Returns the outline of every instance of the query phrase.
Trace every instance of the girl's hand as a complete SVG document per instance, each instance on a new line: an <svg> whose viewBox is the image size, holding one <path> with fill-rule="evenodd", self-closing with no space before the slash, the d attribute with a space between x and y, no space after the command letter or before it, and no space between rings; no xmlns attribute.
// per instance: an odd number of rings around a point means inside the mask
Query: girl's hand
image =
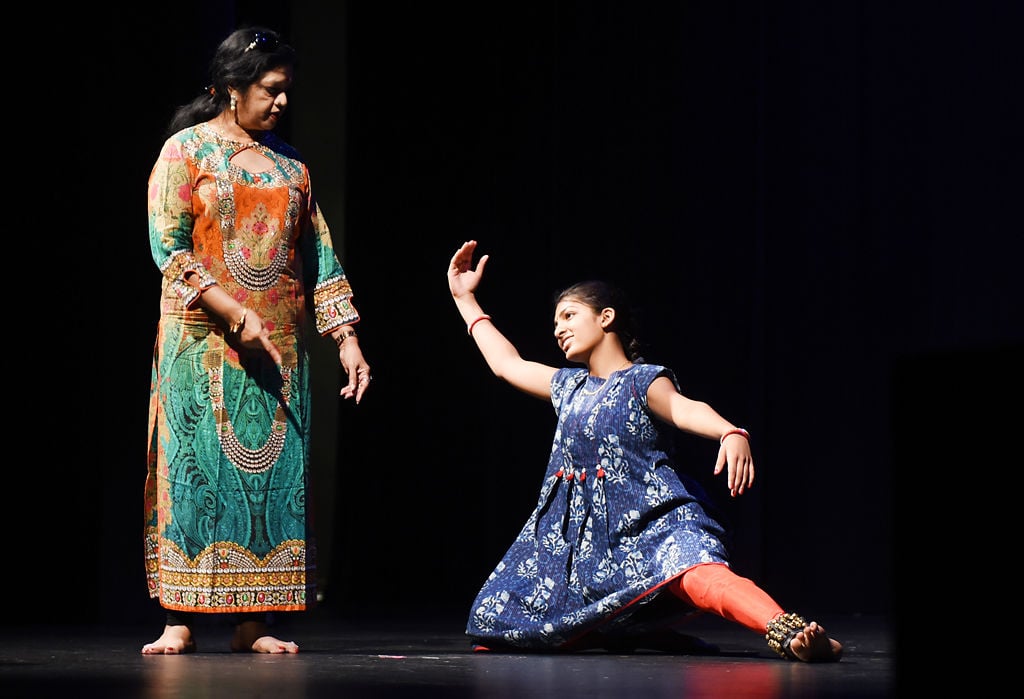
<svg viewBox="0 0 1024 699"><path fill-rule="evenodd" d="M748 439L740 435L727 436L720 447L714 474L718 476L727 465L727 484L732 498L741 495L752 486L754 479L754 465Z"/></svg>
<svg viewBox="0 0 1024 699"><path fill-rule="evenodd" d="M447 274L450 291L453 297L458 298L465 295L474 293L480 282L486 264L489 258L488 254L480 257L475 271L472 267L473 255L477 245L475 239L464 243L455 253L451 259Z"/></svg>

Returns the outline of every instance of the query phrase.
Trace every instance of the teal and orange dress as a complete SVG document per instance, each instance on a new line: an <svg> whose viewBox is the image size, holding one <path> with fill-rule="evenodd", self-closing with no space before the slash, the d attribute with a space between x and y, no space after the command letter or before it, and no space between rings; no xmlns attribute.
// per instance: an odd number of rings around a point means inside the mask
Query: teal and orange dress
<svg viewBox="0 0 1024 699"><path fill-rule="evenodd" d="M145 484L145 562L149 594L167 609L190 612L304 611L315 603L315 556L310 493L310 388L307 344L311 326L321 335L359 320L350 283L333 247L331 235L312 193L308 168L294 149L270 132L256 142L234 142L220 136L204 123L174 133L164 144L149 178L148 214L151 254L162 276L159 321L153 359L149 414L148 474ZM225 324L198 306L199 291L184 281L187 274L196 273L204 289L216 283L262 318L283 358L279 367L264 352L240 348L228 334ZM252 173L233 164L232 157L250 147L269 159L266 171Z"/></svg>

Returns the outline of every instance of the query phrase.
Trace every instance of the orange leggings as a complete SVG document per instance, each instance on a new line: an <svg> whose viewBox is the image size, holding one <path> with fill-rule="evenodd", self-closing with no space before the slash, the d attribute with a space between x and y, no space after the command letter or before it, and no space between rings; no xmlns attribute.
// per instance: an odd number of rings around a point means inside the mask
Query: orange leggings
<svg viewBox="0 0 1024 699"><path fill-rule="evenodd" d="M737 575L727 565L716 563L707 563L690 568L669 584L672 592L686 602L700 610L712 612L762 634L767 632L767 623L784 611L774 599L748 579Z"/></svg>

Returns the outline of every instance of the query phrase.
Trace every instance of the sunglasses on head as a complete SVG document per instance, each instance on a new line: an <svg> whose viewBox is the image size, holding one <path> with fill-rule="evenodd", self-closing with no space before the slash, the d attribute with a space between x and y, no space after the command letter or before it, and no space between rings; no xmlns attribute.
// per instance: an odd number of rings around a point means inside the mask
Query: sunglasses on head
<svg viewBox="0 0 1024 699"><path fill-rule="evenodd" d="M279 40L273 36L260 32L256 32L253 39L248 45L242 53L246 53L255 48L266 51L272 51L278 48L279 44Z"/></svg>

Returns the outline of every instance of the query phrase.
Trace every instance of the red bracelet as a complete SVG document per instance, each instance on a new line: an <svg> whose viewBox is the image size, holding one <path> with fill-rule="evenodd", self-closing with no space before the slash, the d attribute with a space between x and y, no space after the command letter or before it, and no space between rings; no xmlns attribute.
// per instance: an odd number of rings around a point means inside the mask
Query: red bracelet
<svg viewBox="0 0 1024 699"><path fill-rule="evenodd" d="M467 333L472 336L473 329L475 325L479 322L483 320L490 320L491 316L486 314L482 314L471 322L467 327Z"/></svg>
<svg viewBox="0 0 1024 699"><path fill-rule="evenodd" d="M724 444L724 440L729 436L735 434L741 435L749 441L750 437L749 432L746 430L741 428L737 428L728 431L724 433L720 439L720 445Z"/></svg>

